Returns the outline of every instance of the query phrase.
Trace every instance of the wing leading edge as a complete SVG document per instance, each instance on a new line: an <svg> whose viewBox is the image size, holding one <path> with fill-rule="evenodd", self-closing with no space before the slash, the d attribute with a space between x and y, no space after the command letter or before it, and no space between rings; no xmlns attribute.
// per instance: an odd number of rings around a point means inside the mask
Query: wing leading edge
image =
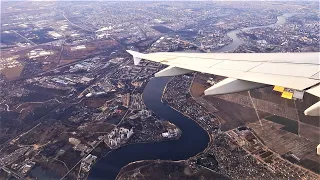
<svg viewBox="0 0 320 180"><path fill-rule="evenodd" d="M205 90L205 95L211 95L224 94L238 92L271 85L281 86L296 90L305 91L318 97L320 97L320 71L319 52L305 53L188 53L166 52L162 52L145 54L129 50L126 51L133 56L136 65L142 59L158 62L170 66L154 75L158 77L163 76L172 76L190 73L194 71L228 77L230 77L220 82ZM306 109L304 113L310 116L320 116L320 101Z"/></svg>

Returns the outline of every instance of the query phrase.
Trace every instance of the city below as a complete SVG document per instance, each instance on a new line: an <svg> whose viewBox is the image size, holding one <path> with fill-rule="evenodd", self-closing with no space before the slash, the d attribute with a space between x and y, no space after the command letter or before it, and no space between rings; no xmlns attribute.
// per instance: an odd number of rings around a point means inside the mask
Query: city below
<svg viewBox="0 0 320 180"><path fill-rule="evenodd" d="M320 156L317 152L317 147L320 143L320 117L305 116L303 112L306 108L319 101L318 97L305 93L301 97L285 98L272 86L236 93L210 96L204 94L204 90L226 78L221 76L197 72L171 77L154 77L155 73L165 68L164 64L143 60L136 66L127 49L144 53L163 52L236 53L320 52L320 14L318 1L219 1L155 2L69 1L3 1L1 7L0 111L0 180L29 179L91 180L102 179L110 180L145 179L155 180L272 179L320 179Z"/></svg>

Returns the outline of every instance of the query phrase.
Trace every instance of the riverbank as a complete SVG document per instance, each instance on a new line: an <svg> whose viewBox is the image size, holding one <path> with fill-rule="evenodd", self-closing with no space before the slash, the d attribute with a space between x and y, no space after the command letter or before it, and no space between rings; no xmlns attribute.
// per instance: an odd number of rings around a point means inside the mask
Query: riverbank
<svg viewBox="0 0 320 180"><path fill-rule="evenodd" d="M144 160L132 162L123 167L119 173L116 178L116 180L121 180L123 174L124 175L126 173L139 169L140 169L145 166L150 165L153 163L171 163L186 163L186 160L171 161L167 160L163 160L157 159L159 160Z"/></svg>
<svg viewBox="0 0 320 180"><path fill-rule="evenodd" d="M150 161L146 161L142 161L131 163L124 168L119 174L116 179L118 180L135 179L167 179L170 177L169 179L210 179L229 180L229 178L225 176L215 172L207 168L204 168L196 172L192 172L192 171L188 166L184 160L180 161L173 161L175 162L163 160ZM153 171L156 167L157 171Z"/></svg>
<svg viewBox="0 0 320 180"><path fill-rule="evenodd" d="M171 104L167 102L164 98L165 92L169 83L174 79L172 78L166 85L162 93L161 102L166 103L173 109L178 112L182 114L192 120L196 123L201 127L203 128L199 122L198 122L193 118L187 114L176 108ZM208 134L210 141L209 139L208 145L206 149L204 151L208 149L209 147L209 143L210 145L213 141L214 140L211 134L207 131L205 132ZM196 155L194 156L196 156L201 153L203 152L200 152ZM192 84L191 82L190 87ZM190 91L189 92L190 94Z"/></svg>

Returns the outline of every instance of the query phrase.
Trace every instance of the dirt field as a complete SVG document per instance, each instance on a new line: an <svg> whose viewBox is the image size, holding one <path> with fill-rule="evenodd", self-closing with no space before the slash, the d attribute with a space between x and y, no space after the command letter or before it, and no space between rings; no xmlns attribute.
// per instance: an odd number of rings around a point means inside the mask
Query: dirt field
<svg viewBox="0 0 320 180"><path fill-rule="evenodd" d="M248 124L248 126L254 130L254 131L259 137L269 148L278 153L282 155L286 153L291 152L299 158L301 159L300 164L309 169L314 171L316 167L320 167L320 156L316 155L316 148L319 142L311 140L306 138L289 132L282 129L283 126L273 122L262 119L263 125L262 127L258 122ZM304 132L308 130L310 129L304 129ZM300 126L304 128L306 126Z"/></svg>
<svg viewBox="0 0 320 180"><path fill-rule="evenodd" d="M300 123L299 132L300 136L302 136L306 138L317 142L320 143L320 128L313 126L303 123Z"/></svg>
<svg viewBox="0 0 320 180"><path fill-rule="evenodd" d="M15 66L17 67L10 68L6 68L0 71L2 75L3 74L7 79L11 80L17 77L19 77L24 67L25 66Z"/></svg>
<svg viewBox="0 0 320 180"><path fill-rule="evenodd" d="M190 90L191 95L194 97L198 97L202 96L204 91L206 88L205 86L197 82L193 82L195 83L192 83Z"/></svg>
<svg viewBox="0 0 320 180"><path fill-rule="evenodd" d="M221 118L222 126L222 130L227 130L235 128L241 126L245 125L248 123L259 121L256 113L254 109L249 107L234 103L231 103L222 99L216 98L212 96L208 96L206 99L212 103L219 111L214 114ZM270 116L271 114L263 112L259 112L260 119L267 116Z"/></svg>

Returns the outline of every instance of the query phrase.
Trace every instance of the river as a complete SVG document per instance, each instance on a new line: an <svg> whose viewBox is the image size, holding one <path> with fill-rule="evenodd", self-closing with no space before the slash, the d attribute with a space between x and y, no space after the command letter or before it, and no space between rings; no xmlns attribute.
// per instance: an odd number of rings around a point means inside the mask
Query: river
<svg viewBox="0 0 320 180"><path fill-rule="evenodd" d="M286 13L282 15L277 17L277 21L276 23L264 26L256 26L239 29L233 30L227 33L227 37L228 35L233 41L232 43L228 45L221 48L221 49L214 51L217 52L231 52L233 51L243 43L241 39L236 35L242 31L247 31L252 29L261 28L265 28L277 26L282 25L286 22L286 19L293 16L297 14L298 13Z"/></svg>
<svg viewBox="0 0 320 180"><path fill-rule="evenodd" d="M143 93L143 98L147 107L160 117L173 123L179 127L182 131L181 137L177 140L158 142L154 143L136 144L125 146L113 151L101 160L96 163L93 168L88 179L99 179L114 180L121 168L131 162L142 160L154 160L158 159L167 160L176 160L187 159L190 157L194 156L198 153L203 151L207 146L209 141L209 136L201 127L192 120L184 116L170 107L169 105L161 102L162 94L166 84L170 81L171 77L166 77L162 78L152 78L147 85Z"/></svg>
<svg viewBox="0 0 320 180"><path fill-rule="evenodd" d="M179 127L182 131L182 135L178 140L153 143L135 144L122 147L113 151L96 163L93 167L87 179L92 180L102 179L107 180L114 180L121 168L131 162L142 160L154 160L158 159L165 160L180 160L187 159L203 151L207 147L209 140L208 134L197 124L192 120L179 113L166 104L161 102L162 94L166 84L170 81L171 77L165 77L161 78L151 78L143 93L143 99L147 107L160 117L173 123ZM277 17L278 21L276 23L266 26L257 26L230 31L227 35L234 41L216 52L225 52L234 50L243 42L235 35L242 30L247 30L257 28L273 27L274 26L284 24L287 18L295 15L287 13Z"/></svg>

